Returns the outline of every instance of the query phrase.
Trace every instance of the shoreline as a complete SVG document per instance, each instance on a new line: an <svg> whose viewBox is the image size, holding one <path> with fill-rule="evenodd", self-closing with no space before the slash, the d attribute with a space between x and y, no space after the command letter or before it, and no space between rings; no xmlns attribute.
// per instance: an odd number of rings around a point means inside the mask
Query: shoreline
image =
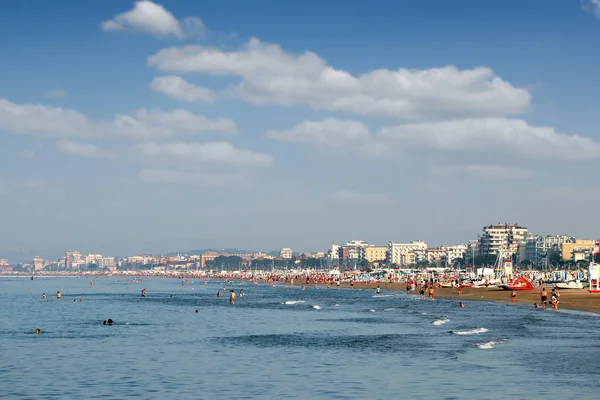
<svg viewBox="0 0 600 400"><path fill-rule="evenodd" d="M510 296L513 291L496 288L463 288L463 294L459 295L458 290L454 288L435 288L435 297L449 300L464 301L487 301L502 304L509 304L511 300ZM600 315L600 294L589 293L586 289L567 289L563 290L559 290L560 295L559 310L565 309L590 312ZM539 304L541 309L540 298L541 287L537 287L529 291L517 291L517 296L516 305L526 305L533 308L535 302ZM353 289L360 290L375 290L378 285L383 290L397 290L406 291L406 283L355 283ZM352 287L346 282L342 282L339 287L347 289ZM544 286L549 294L554 286L550 285ZM418 290L410 293L418 296ZM548 304L547 309L552 309L552 305ZM303 284L294 282L294 286ZM319 284L319 286L325 286L325 284ZM428 297L426 293L426 301Z"/></svg>

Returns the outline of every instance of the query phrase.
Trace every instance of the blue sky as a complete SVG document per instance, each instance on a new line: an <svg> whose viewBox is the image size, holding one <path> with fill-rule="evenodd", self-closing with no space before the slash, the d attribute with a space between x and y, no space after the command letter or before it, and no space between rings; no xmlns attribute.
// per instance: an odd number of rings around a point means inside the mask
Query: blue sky
<svg viewBox="0 0 600 400"><path fill-rule="evenodd" d="M0 235L0 253L17 251L54 256L68 249L117 255L214 247L316 250L337 242L358 238L379 244L424 239L432 245L459 243L476 237L483 225L500 221L518 222L541 234L567 233L586 239L600 236L592 221L599 194L600 124L597 97L599 91L600 1L375 1L266 1L68 1L5 1L0 13L2 51L0 97L0 217L5 228Z"/></svg>

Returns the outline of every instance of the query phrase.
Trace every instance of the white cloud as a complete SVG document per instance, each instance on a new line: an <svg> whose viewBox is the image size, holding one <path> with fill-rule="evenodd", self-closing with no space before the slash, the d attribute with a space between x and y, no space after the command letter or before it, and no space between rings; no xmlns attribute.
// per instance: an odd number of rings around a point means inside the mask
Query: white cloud
<svg viewBox="0 0 600 400"><path fill-rule="evenodd" d="M189 111L182 109L178 109L170 111L163 111L157 108L151 110L143 109L137 110L134 114L137 120L145 124L152 126L161 126L174 133L178 131L194 133L213 132L228 134L238 133L238 129L236 125L232 120L225 118L210 119L202 115L195 114ZM167 136L175 136L171 134Z"/></svg>
<svg viewBox="0 0 600 400"><path fill-rule="evenodd" d="M196 35L200 35L204 33L205 28L203 23L198 17L189 17L178 21L164 6L145 0L143 1L137 1L132 9L126 12L114 16L113 18L102 23L102 28L107 31L119 31L124 30L128 31L146 33L158 36L173 36L180 39Z"/></svg>
<svg viewBox="0 0 600 400"><path fill-rule="evenodd" d="M592 12L599 20L600 18L600 0L583 0L582 2L584 10Z"/></svg>
<svg viewBox="0 0 600 400"><path fill-rule="evenodd" d="M242 188L249 186L250 180L242 174L228 173L197 173L158 169L142 169L138 175L138 179L143 182L154 183L191 185L209 188L234 187Z"/></svg>
<svg viewBox="0 0 600 400"><path fill-rule="evenodd" d="M215 102L215 97L211 90L190 83L178 76L163 76L154 78L150 85L151 89L164 94L172 98L189 102L201 102L211 104Z"/></svg>
<svg viewBox="0 0 600 400"><path fill-rule="evenodd" d="M449 177L465 175L479 179L492 181L515 180L521 180L530 179L533 175L531 171L518 167L513 167L498 165L462 165L458 166L441 166L433 167L429 170L434 176L443 177Z"/></svg>
<svg viewBox="0 0 600 400"><path fill-rule="evenodd" d="M79 137L89 136L92 125L85 115L73 110L33 104L26 104L22 105L11 102L5 99L0 98L0 131L18 134L53 135Z"/></svg>
<svg viewBox="0 0 600 400"><path fill-rule="evenodd" d="M112 121L93 121L77 111L63 108L32 104L17 104L0 98L0 132L29 135L68 137L90 137L143 139L176 137L181 134L191 135L208 132L225 133L237 133L237 126L232 120L224 118L211 119L182 109L167 111L156 108L150 110L140 109L126 115L116 115Z"/></svg>
<svg viewBox="0 0 600 400"><path fill-rule="evenodd" d="M300 55L284 51L280 46L261 42L253 37L246 45L237 51L226 52L217 48L193 45L164 49L149 57L148 64L161 70L179 73L205 73L217 76L235 76L242 80L232 89L240 98L255 104L272 104L285 106L304 105L319 109L347 112L363 115L382 116L405 119L433 117L437 118L467 116L500 116L522 113L529 108L531 97L527 90L515 87L495 75L491 68L481 67L461 71L453 66L421 70L407 69L390 70L386 69L373 70L357 76L345 71L335 69L314 53L307 51Z"/></svg>
<svg viewBox="0 0 600 400"><path fill-rule="evenodd" d="M286 130L269 130L266 135L274 140L285 142L311 145L319 149L346 149L350 148L357 153L368 156L387 156L391 154L391 150L385 143L377 142L365 124L357 121L328 118L321 121L304 121Z"/></svg>
<svg viewBox="0 0 600 400"><path fill-rule="evenodd" d="M382 129L378 136L387 141L393 146L394 144L404 150L419 149L431 149L443 151L449 151L484 150L492 153L509 153L532 159L554 159L573 160L595 158L600 157L600 143L590 138L576 135L570 135L557 132L552 127L537 127L529 125L526 121L517 119L497 118L488 118L484 119L466 119L401 125Z"/></svg>
<svg viewBox="0 0 600 400"><path fill-rule="evenodd" d="M60 151L65 154L78 157L93 158L108 158L112 157L112 153L108 151L100 149L96 146L91 144L83 143L79 143L68 140L61 140L57 146Z"/></svg>
<svg viewBox="0 0 600 400"><path fill-rule="evenodd" d="M166 143L151 142L137 145L135 148L142 157L161 163L194 164L209 164L227 166L252 167L268 166L273 164L273 160L270 155L258 153L249 150L239 149L228 142L219 142L197 143L174 142Z"/></svg>
<svg viewBox="0 0 600 400"><path fill-rule="evenodd" d="M63 98L67 96L67 92L65 90L61 90L57 89L55 90L50 90L46 92L46 96L48 97L55 98Z"/></svg>
<svg viewBox="0 0 600 400"><path fill-rule="evenodd" d="M332 202L340 204L358 206L367 206L388 205L392 203L392 199L388 195L377 193L363 193L350 190L340 190L330 194L329 198Z"/></svg>

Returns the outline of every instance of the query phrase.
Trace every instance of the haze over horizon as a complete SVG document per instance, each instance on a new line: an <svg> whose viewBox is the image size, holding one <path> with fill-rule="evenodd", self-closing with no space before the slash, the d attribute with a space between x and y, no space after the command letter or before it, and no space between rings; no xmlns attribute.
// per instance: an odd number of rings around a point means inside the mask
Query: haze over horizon
<svg viewBox="0 0 600 400"><path fill-rule="evenodd" d="M568 234L580 238L600 237L593 221L600 192L600 116L594 92L599 94L600 0L561 2L521 1L483 2L475 0L411 2L383 1L364 6L365 2L308 0L303 2L210 0L183 2L170 0L85 2L66 0L58 2L7 2L2 5L0 32L4 37L0 92L0 181L1 217L0 254L21 252L52 256L70 249L114 255L168 252L207 248L234 248L268 251L290 246L294 251L324 250L332 243L360 239L377 244L424 239L431 245L454 244L477 238L483 226L499 222L516 222L539 234Z"/></svg>

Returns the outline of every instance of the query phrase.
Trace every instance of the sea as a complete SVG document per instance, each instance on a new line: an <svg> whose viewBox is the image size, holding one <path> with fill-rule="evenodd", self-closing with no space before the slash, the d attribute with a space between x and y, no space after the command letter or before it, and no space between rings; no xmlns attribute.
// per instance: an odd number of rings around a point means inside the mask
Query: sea
<svg viewBox="0 0 600 400"><path fill-rule="evenodd" d="M421 301L418 295L385 290L378 296L371 290L256 284L245 281L191 281L185 285L178 279L150 278L134 283L113 277L95 277L93 287L87 277L35 278L0 277L0 399L377 399L400 398L423 399L599 399L600 393L600 318L597 314L564 310L557 311L536 309L530 304L510 305L468 300L464 309L454 300ZM236 305L229 304L229 290L238 292ZM109 318L115 322L113 326L102 325ZM55 295L58 290L64 295L58 301ZM41 299L45 291L50 301ZM144 287L148 296L139 295Z"/></svg>

